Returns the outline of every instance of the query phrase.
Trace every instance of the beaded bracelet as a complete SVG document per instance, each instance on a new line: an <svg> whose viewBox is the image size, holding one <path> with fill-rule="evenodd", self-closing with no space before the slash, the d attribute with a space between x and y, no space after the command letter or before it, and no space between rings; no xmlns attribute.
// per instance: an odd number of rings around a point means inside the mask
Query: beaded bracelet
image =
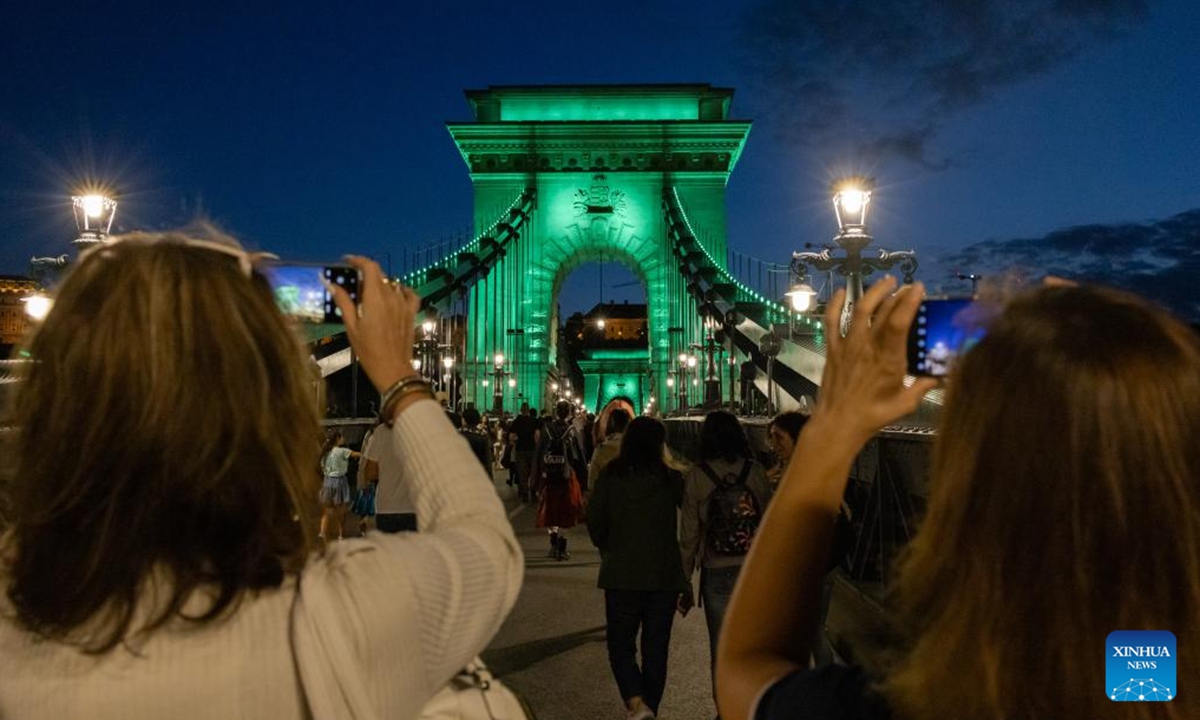
<svg viewBox="0 0 1200 720"><path fill-rule="evenodd" d="M403 396L416 392L424 394L431 399L435 397L429 384L421 376L414 375L401 378L383 393L380 405L380 418L387 418L386 423L391 426L392 419L388 417L390 408Z"/></svg>

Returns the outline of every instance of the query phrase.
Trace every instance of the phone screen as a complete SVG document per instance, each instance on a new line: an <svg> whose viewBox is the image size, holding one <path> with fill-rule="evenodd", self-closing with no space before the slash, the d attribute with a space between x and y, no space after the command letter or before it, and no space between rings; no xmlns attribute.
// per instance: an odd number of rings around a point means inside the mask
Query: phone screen
<svg viewBox="0 0 1200 720"><path fill-rule="evenodd" d="M322 282L322 279L345 289L357 305L359 297L359 274L356 269L348 266L296 263L278 263L267 265L264 270L272 289L277 304L281 311L301 322L318 324L323 323L343 323L341 312Z"/></svg>
<svg viewBox="0 0 1200 720"><path fill-rule="evenodd" d="M985 333L985 326L980 317L975 302L969 298L935 298L923 300L911 328L908 341L908 372L913 375L935 376L940 377L949 374L958 358L982 339Z"/></svg>

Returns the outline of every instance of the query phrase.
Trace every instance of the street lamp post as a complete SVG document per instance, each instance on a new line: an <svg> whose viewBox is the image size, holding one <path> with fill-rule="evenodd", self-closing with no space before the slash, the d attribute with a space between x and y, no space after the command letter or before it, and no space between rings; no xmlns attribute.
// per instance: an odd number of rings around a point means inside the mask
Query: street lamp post
<svg viewBox="0 0 1200 720"><path fill-rule="evenodd" d="M501 353L496 353L494 357L493 382L493 405L492 409L494 414L503 415L503 383L506 373L504 369L505 356Z"/></svg>
<svg viewBox="0 0 1200 720"><path fill-rule="evenodd" d="M79 252L89 246L106 241L115 216L117 201L110 197L98 194L72 196L73 210L78 234L73 242ZM41 320L49 312L52 302L44 290L55 283L58 276L72 261L68 254L52 257L31 257L28 273L39 289L26 301L26 313L36 320Z"/></svg>
<svg viewBox="0 0 1200 720"><path fill-rule="evenodd" d="M705 354L704 406L712 408L719 406L721 402L721 374L718 370L718 355L723 349L717 341L715 335L718 325L716 318L708 316L704 319L705 335L705 341L702 349Z"/></svg>
<svg viewBox="0 0 1200 720"><path fill-rule="evenodd" d="M443 377L451 411L456 408L455 386L453 374L453 370L455 363L455 359L452 355L448 354L442 358L442 364L445 371Z"/></svg>
<svg viewBox="0 0 1200 720"><path fill-rule="evenodd" d="M685 415L688 409L687 380L687 372L689 356L686 352L681 352L678 356L677 384L678 398L678 406L677 411L680 416Z"/></svg>
<svg viewBox="0 0 1200 720"><path fill-rule="evenodd" d="M806 280L808 266L821 271L835 270L846 278L846 296L841 315L840 331L844 334L848 327L855 303L863 294L862 277L876 270L886 270L898 264L904 275L904 283L911 283L917 267L916 255L913 250L895 251L879 250L875 257L863 257L862 252L874 240L867 232L866 218L874 183L872 178L850 177L836 182L833 187L833 201L840 232L832 239L845 255L834 257L828 247L818 252L794 252L792 258L792 271L796 280L790 293L794 309L803 304L805 310L813 294Z"/></svg>

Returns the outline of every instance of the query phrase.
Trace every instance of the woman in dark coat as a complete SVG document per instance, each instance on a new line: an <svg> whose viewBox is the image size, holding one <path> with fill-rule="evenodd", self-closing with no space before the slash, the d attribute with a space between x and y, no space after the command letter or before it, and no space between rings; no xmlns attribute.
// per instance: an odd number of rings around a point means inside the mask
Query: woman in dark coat
<svg viewBox="0 0 1200 720"><path fill-rule="evenodd" d="M687 584L677 541L677 509L682 499L683 477L664 463L665 430L662 424L646 416L632 420L622 439L620 455L605 467L597 480L587 510L587 524L592 541L600 549L601 559L598 586L605 590L608 655L614 675L631 720L647 720L657 713L665 687L669 641L674 614ZM635 642L641 630L642 666L638 667Z"/></svg>

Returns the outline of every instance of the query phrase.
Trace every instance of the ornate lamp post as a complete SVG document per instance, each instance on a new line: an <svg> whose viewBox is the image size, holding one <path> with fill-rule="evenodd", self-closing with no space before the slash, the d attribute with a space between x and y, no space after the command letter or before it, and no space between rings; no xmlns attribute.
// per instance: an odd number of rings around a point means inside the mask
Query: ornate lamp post
<svg viewBox="0 0 1200 720"><path fill-rule="evenodd" d="M705 341L702 347L705 357L704 406L709 407L715 407L721 404L721 375L718 370L719 362L718 355L723 349L716 339L716 332L719 326L715 317L709 315L704 319L705 335Z"/></svg>
<svg viewBox="0 0 1200 720"><path fill-rule="evenodd" d="M678 394L678 402L677 413L682 416L686 414L688 407L687 382L687 370L689 357L686 352L681 352L678 356L678 368L676 374L676 382Z"/></svg>
<svg viewBox="0 0 1200 720"><path fill-rule="evenodd" d="M118 201L105 195L97 194L71 196L78 237L72 243L81 251L91 245L106 242L114 217ZM64 254L54 257L31 257L28 273L40 288L44 289L54 284L59 274L72 261L69 255ZM40 290L26 299L26 313L35 320L42 320L52 307L52 300Z"/></svg>
<svg viewBox="0 0 1200 720"><path fill-rule="evenodd" d="M503 381L506 374L504 368L505 356L501 353L496 353L494 357L493 382L493 413L499 415L503 415Z"/></svg>
<svg viewBox="0 0 1200 720"><path fill-rule="evenodd" d="M829 248L816 252L793 252L792 270L796 280L794 293L790 292L794 308L803 303L805 295L811 302L811 287L805 288L808 266L821 271L835 270L846 278L846 298L841 317L840 329L843 334L848 326L854 305L863 293L862 277L876 270L886 270L898 264L904 275L904 283L911 283L917 267L916 254L911 250L889 252L880 248L875 257L862 257L862 251L874 240L867 232L866 220L874 182L872 178L848 177L835 183L833 187L833 201L840 232L832 239L845 255L834 258Z"/></svg>
<svg viewBox="0 0 1200 720"><path fill-rule="evenodd" d="M453 355L447 354L442 359L442 365L444 369L443 379L451 409L456 408L455 385L453 375L453 370L455 363L455 359Z"/></svg>
<svg viewBox="0 0 1200 720"><path fill-rule="evenodd" d="M422 337L418 344L418 356L420 360L420 370L423 376L432 383L436 383L438 379L438 372L436 353L437 346L436 331L436 324L433 320L427 319L421 325Z"/></svg>

